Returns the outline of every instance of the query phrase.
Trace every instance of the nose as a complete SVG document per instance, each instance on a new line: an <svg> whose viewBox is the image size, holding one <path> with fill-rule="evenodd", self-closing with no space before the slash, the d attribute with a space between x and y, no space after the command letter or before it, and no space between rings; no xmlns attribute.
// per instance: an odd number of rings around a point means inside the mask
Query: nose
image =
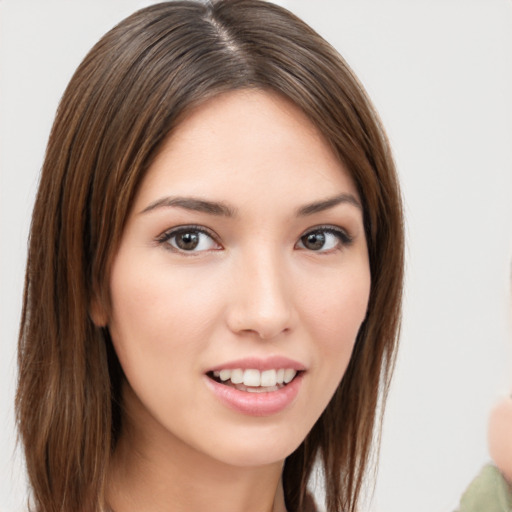
<svg viewBox="0 0 512 512"><path fill-rule="evenodd" d="M286 270L286 265L277 254L264 254L261 250L251 256L247 255L238 265L233 277L230 305L227 314L227 322L230 329L236 333L252 333L265 340L272 339L291 330L293 326L295 315L293 304L293 298L291 277Z"/></svg>

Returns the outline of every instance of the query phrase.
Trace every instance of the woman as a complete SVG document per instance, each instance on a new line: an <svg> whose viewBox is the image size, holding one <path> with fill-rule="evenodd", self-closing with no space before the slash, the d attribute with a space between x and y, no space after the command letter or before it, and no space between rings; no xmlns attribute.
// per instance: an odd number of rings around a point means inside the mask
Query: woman
<svg viewBox="0 0 512 512"><path fill-rule="evenodd" d="M63 96L50 138L33 215L19 351L18 421L36 510L251 510L298 511L311 507L306 486L317 456L324 471L327 511L355 510L370 456L379 399L385 399L395 355L399 323L403 265L403 231L399 189L386 137L363 90L341 57L311 29L284 9L257 0L238 0L209 3L175 2L158 4L135 13L104 36L81 63Z"/></svg>

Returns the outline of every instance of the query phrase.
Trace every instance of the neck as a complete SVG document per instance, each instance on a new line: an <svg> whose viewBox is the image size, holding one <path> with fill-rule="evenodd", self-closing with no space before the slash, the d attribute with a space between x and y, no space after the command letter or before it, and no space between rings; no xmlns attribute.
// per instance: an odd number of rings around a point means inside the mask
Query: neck
<svg viewBox="0 0 512 512"><path fill-rule="evenodd" d="M213 512L286 512L281 479L283 461L268 465L252 467L234 466L214 459L184 443L150 419L142 428L129 421L129 410L123 425L123 429L113 457L107 491L107 498L110 508L116 512L138 512L142 510L150 512L202 512L206 510Z"/></svg>

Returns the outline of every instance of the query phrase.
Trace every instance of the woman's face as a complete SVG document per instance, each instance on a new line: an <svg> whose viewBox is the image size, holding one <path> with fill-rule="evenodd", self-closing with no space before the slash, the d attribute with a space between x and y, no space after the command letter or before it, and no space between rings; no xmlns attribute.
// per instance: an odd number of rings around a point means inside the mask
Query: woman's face
<svg viewBox="0 0 512 512"><path fill-rule="evenodd" d="M160 449L168 446L175 453L194 453L232 465L249 466L280 462L300 444L328 404L347 367L358 331L366 313L370 287L370 275L360 198L350 176L308 119L293 104L272 93L244 90L220 95L194 110L169 137L141 184L112 267L111 282L112 313L108 321L112 340L127 380L123 393L126 426Z"/></svg>

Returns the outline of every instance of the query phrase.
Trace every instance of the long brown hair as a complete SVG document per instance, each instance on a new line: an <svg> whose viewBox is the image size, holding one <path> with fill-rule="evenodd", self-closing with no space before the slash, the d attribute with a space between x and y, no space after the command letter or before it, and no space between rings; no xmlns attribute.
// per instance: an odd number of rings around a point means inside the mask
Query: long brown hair
<svg viewBox="0 0 512 512"><path fill-rule="evenodd" d="M394 166L385 134L366 94L344 60L319 35L287 10L259 0L223 0L210 3L176 1L150 6L125 19L98 42L77 69L62 98L50 137L32 220L19 344L19 380L16 402L18 426L24 448L33 501L38 512L99 511L104 505L105 479L121 426L119 385L123 375L106 329L97 328L91 320L89 308L93 299L109 312L109 273L137 188L163 141L195 105L223 92L245 87L277 91L298 106L320 130L353 177L362 200L372 280L368 314L360 330L349 366L332 400L302 444L285 462L283 478L287 509L291 512L302 510L311 469L319 456L325 479L327 512L354 511L368 467L374 438L379 426L378 404L385 402L396 351L400 316L403 270L403 227L400 195Z"/></svg>

